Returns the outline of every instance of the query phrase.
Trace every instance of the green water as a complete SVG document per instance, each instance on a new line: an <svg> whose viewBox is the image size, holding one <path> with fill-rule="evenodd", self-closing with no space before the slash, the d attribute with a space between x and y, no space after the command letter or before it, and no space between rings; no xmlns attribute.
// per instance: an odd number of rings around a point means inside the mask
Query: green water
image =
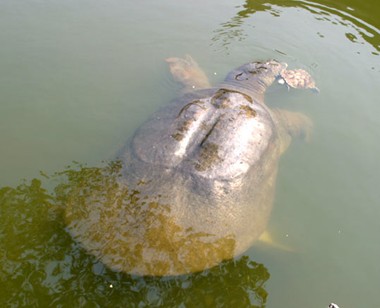
<svg viewBox="0 0 380 308"><path fill-rule="evenodd" d="M380 101L380 5L374 1L269 1L117 1L4 1L0 3L0 220L0 307L145 307L152 306L175 307L325 307L332 301L343 307L379 307L380 268L379 264L380 166L377 162L380 151ZM89 180L89 173L68 166L74 160L93 168L112 158L133 132L150 114L176 96L178 85L173 81L163 60L171 56L181 56L190 53L206 71L213 83L219 82L230 69L251 60L273 58L287 62L291 68L305 68L314 76L321 92L315 95L307 91L289 91L278 85L272 86L267 96L268 104L306 113L314 122L313 136L309 144L296 140L281 160L274 209L268 228L276 242L291 248L292 252L260 244L253 247L242 257L201 273L173 278L141 278L111 271L83 250L65 231L61 211L68 189ZM49 175L65 169L70 181L64 188L55 176L48 179L40 175L40 169Z"/></svg>

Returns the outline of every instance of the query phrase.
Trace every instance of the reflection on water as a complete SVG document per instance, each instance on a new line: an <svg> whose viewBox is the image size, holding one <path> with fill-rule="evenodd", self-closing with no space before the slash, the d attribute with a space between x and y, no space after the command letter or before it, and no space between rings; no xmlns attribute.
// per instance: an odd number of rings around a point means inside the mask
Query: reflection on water
<svg viewBox="0 0 380 308"><path fill-rule="evenodd" d="M236 15L228 21L221 23L220 28L214 31L215 34L212 40L214 44L220 44L227 49L229 44L233 43L234 40L240 41L244 40L248 36L242 27L245 20L258 11L264 11L269 10L271 6L266 2L257 1L253 0L247 0L241 7L242 9L236 13Z"/></svg>
<svg viewBox="0 0 380 308"><path fill-rule="evenodd" d="M265 282L269 279L269 273L263 265L243 257L237 260L225 261L213 268L196 274L179 276L174 278L135 277L109 269L82 249L65 230L63 209L66 203L75 212L73 202L99 201L115 203L115 199L121 198L117 204L121 205L125 201L131 206L125 211L136 211L143 203L136 191L120 190L117 185L120 164L112 163L104 167L89 167L69 168L50 177L51 183L58 181L52 193L44 188L40 179L34 179L29 183L24 183L14 188L4 187L0 189L0 240L2 244L0 254L2 269L0 276L0 299L8 306L57 306L70 304L74 306L94 305L99 307L106 305L126 305L130 307L152 305L163 305L173 307L190 304L197 306L216 306L222 303L227 306L244 306L261 307L265 305L268 295L264 287ZM233 247L233 241L227 239L205 249L206 244L198 240L199 235L195 235L186 241L198 243L200 249L190 252L189 258L210 258L205 254L228 254L228 247ZM160 238L160 241L151 243L170 253L170 247L166 247L165 232L181 232L175 225L170 225L165 229L159 227L162 220L167 223L164 211L156 215L154 211L151 216L145 218L157 224L152 230L152 236ZM98 226L88 230L88 236L94 238L102 232L113 232L103 229L104 219L114 219L113 214L101 213ZM110 236L110 246L103 248L112 255L111 249L119 249L118 241L129 240L120 234L119 238ZM137 246L125 253L126 262L134 262L140 257ZM155 264L157 271L165 271L166 264ZM179 236L177 246L187 246ZM81 228L71 221L71 228ZM158 204L151 203L145 205L155 208ZM84 212L79 215L89 214ZM70 215L66 218L70 221Z"/></svg>
<svg viewBox="0 0 380 308"><path fill-rule="evenodd" d="M121 174L121 163L115 161L104 168L82 168L78 171L68 170L62 174L69 177L69 182L58 186L56 190L58 197L63 206L67 206L66 215L69 229L79 241L83 243L87 250L99 258L113 269L134 274L165 275L196 272L216 265L222 260L230 259L234 256L235 248L235 241L233 236L220 237L216 235L197 231L191 228L186 229L177 223L169 205L160 203L158 196L141 195L139 190L131 190L119 181Z"/></svg>
<svg viewBox="0 0 380 308"><path fill-rule="evenodd" d="M306 1L290 1L271 3L266 1L246 0L244 4L239 6L239 10L236 15L226 22L221 23L219 28L214 31L215 34L212 38L213 44L219 44L227 50L229 45L236 41L241 41L248 37L247 31L244 27L249 25L246 19L259 12L269 12L275 17L280 16L283 12L283 8L302 8L312 13L314 18L320 21L326 21L333 24L347 27L351 32L346 32L346 38L354 43L359 43L367 42L375 48L374 54L379 55L380 51L379 30L371 25L351 14L350 10L346 7L337 9L318 3ZM324 37L323 33L317 32L320 37Z"/></svg>
<svg viewBox="0 0 380 308"><path fill-rule="evenodd" d="M65 1L66 10L62 10L61 1L51 2L48 7L39 2L2 1L2 42L0 66L4 67L1 85L1 175L6 184L13 177L28 176L26 168L58 170L62 164L76 158L82 161L97 161L107 156L99 150L106 147L111 153L146 114L146 106L168 90L161 62L165 57L189 52L199 58L210 72L220 72L257 55L278 57L288 62L289 57L302 64L318 63L318 83L323 90L318 104L305 104L305 94L292 92L288 96L306 111L315 120L315 132L311 144L298 155L289 155L283 159L275 210L272 223L295 243L292 247L301 252L288 258L276 253L249 252L254 260L263 260L271 273L271 278L264 266L243 258L236 261L223 261L221 265L200 273L172 278L139 278L111 270L85 251L66 231L65 216L60 205L74 197L89 196L86 184L101 185L88 179L76 190L74 183L80 184L86 169L66 171L60 176L70 178L52 193L37 179L14 188L4 186L0 191L0 306L31 306L37 303L41 306L147 306L152 305L181 306L217 306L219 302L229 306L306 307L324 307L330 301L337 302L340 307L380 307L377 294L379 284L378 261L379 173L378 161L379 145L379 32L379 1L344 0L340 1L240 1L238 8L217 2L221 14L215 14L215 2L202 2L202 14L187 14L195 5L187 1L186 10L168 0L151 6L139 1L128 4L133 10L125 10L122 0L90 12L83 2ZM142 198L137 194L126 191L126 198ZM211 50L217 45L224 46L219 54ZM88 168L86 172L95 174L103 169ZM286 103L286 97L279 94L279 104ZM208 48L210 36L214 36L213 48ZM160 80L152 89L152 80ZM270 291L270 298L265 291L268 287ZM110 140L116 134L121 137Z"/></svg>

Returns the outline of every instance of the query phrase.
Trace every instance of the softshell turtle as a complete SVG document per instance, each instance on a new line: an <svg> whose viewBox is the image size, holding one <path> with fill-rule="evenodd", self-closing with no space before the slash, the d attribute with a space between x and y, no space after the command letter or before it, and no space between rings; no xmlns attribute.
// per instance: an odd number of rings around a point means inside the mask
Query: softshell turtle
<svg viewBox="0 0 380 308"><path fill-rule="evenodd" d="M247 63L231 71L222 83L215 87L211 87L206 76L193 59L188 56L184 59L172 58L167 60L176 79L184 84L187 93L159 110L138 129L118 156L123 163L122 176L115 181L109 179L102 181L104 187L101 193L91 198L84 198L81 192L75 202L68 202L66 213L68 228L75 238L91 253L112 269L138 275L180 275L204 270L243 253L256 241L265 230L272 208L275 183L279 158L289 145L292 136L307 136L311 127L311 119L300 113L270 108L264 104L264 92L286 68L286 64L274 60ZM97 184L90 188L95 190L102 186Z"/></svg>

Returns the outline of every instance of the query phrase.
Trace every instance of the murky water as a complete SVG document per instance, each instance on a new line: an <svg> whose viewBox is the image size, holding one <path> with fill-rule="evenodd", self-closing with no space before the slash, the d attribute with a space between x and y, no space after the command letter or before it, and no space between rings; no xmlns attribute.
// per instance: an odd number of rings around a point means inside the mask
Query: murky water
<svg viewBox="0 0 380 308"><path fill-rule="evenodd" d="M0 304L7 306L144 307L148 306L181 307L247 306L270 307L324 307L332 301L342 307L379 307L380 303L377 293L380 285L379 202L380 166L377 162L379 154L380 34L378 20L379 4L343 0L339 3L296 1L200 1L182 2L165 0L133 2L113 1L107 3L98 1L2 1L0 5L0 145L0 270ZM90 256L66 233L60 211L55 211L66 199L65 193L79 184L90 180L101 161L111 159L137 127L153 112L177 95L179 87L172 79L164 61L168 56L180 56L190 53L205 70L215 85L231 69L250 60L274 58L288 63L291 68L304 68L314 76L320 90L319 96L307 91L288 90L275 84L266 96L268 104L306 113L314 122L313 135L309 144L296 140L281 159L274 208L268 228L276 242L292 251L260 244L254 246L242 257L201 273L173 278L140 278L112 271ZM70 179L68 186L60 186L56 176L47 181L38 171L50 174L62 170L73 161L86 163L90 170L67 168L65 174Z"/></svg>

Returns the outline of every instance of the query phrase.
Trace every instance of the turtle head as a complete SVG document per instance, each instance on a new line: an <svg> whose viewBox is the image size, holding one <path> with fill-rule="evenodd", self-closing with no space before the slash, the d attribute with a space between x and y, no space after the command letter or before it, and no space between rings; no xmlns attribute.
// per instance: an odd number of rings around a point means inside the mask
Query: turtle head
<svg viewBox="0 0 380 308"><path fill-rule="evenodd" d="M231 83L235 85L252 91L261 93L265 92L266 88L270 86L282 72L286 69L287 65L286 63L282 63L275 60L269 60L267 61L249 62L237 68L228 74L225 80L225 82Z"/></svg>

